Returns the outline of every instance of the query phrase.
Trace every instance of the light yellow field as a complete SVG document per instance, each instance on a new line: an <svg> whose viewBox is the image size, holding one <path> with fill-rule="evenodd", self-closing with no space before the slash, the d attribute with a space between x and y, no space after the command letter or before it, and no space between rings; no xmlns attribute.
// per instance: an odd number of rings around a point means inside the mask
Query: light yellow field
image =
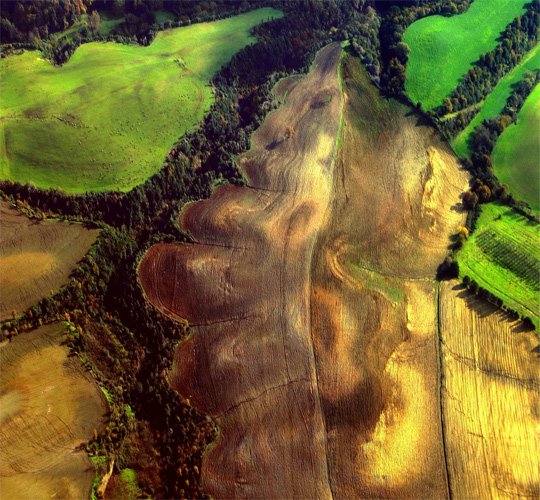
<svg viewBox="0 0 540 500"><path fill-rule="evenodd" d="M48 221L38 222L30 220L19 214L5 202L0 202L0 320L11 318L14 312L18 315L67 283L69 275L79 260L83 258L98 235L99 231L86 229L80 224L71 224L66 222Z"/></svg>
<svg viewBox="0 0 540 500"><path fill-rule="evenodd" d="M442 343L443 391L443 411L445 424L446 450L451 490L454 498L537 498L540 490L540 476L538 466L540 443L538 438L540 397L539 339L534 332L525 330L519 321L510 320L503 313L457 286L457 282L442 283L440 294L440 322Z"/></svg>
<svg viewBox="0 0 540 500"><path fill-rule="evenodd" d="M100 429L106 409L104 398L92 378L87 374L77 357L68 357L69 349L61 344L64 338L64 324L54 323L16 337L11 342L5 341L0 344L0 496L3 500L67 498L89 498L94 476L94 469L84 450L78 450L79 446L92 437L94 429Z"/></svg>

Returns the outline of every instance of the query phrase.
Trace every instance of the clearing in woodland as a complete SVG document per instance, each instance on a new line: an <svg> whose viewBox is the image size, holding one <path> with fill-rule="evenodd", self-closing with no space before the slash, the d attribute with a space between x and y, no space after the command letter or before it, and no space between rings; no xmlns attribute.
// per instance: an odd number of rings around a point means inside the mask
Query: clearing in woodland
<svg viewBox="0 0 540 500"><path fill-rule="evenodd" d="M404 41L410 48L406 72L405 91L414 103L420 103L423 110L433 109L441 104L443 99L456 87L460 79L479 58L481 54L488 52L497 46L497 40L500 34L513 19L525 12L524 7L529 0L474 0L466 12L448 17L438 15L425 17L411 24L404 33Z"/></svg>
<svg viewBox="0 0 540 500"><path fill-rule="evenodd" d="M93 437L94 430L101 430L106 410L106 403L102 394L92 377L86 371L77 357L69 356L69 348L61 343L65 340L66 325L62 323L53 323L15 337L11 342L5 341L0 344L0 493L3 500L15 500L23 497L35 499L64 498L89 498L95 474L93 466L84 450L78 447Z"/></svg>
<svg viewBox="0 0 540 500"><path fill-rule="evenodd" d="M19 214L3 200L0 204L0 232L2 236L0 240L0 320L5 320L21 313L58 289L67 283L71 271L87 252L98 236L99 231L86 229L80 224L55 221L33 221Z"/></svg>
<svg viewBox="0 0 540 500"><path fill-rule="evenodd" d="M264 8L223 20L162 31L149 46L94 42L81 45L67 63L59 67L42 58L40 52L32 51L6 57L0 61L0 177L23 183L32 183L42 188L58 188L71 194L88 191L127 190L141 183L160 169L167 153L177 139L201 120L214 100L209 80L235 53L255 39L249 34L252 27L272 17L282 17L281 11Z"/></svg>

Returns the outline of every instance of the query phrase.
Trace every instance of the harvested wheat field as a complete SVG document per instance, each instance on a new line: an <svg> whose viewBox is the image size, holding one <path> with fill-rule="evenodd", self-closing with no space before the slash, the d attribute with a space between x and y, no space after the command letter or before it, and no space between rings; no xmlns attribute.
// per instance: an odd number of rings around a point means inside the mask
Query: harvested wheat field
<svg viewBox="0 0 540 500"><path fill-rule="evenodd" d="M16 337L10 342L5 341L0 346L0 495L3 500L25 497L34 499L57 498L89 498L94 477L94 469L84 450L78 450L79 445L92 437L94 429L100 429L106 409L104 398L91 376L86 373L77 357L68 357L69 349L61 344L64 338L64 324L54 323Z"/></svg>
<svg viewBox="0 0 540 500"><path fill-rule="evenodd" d="M534 332L526 330L520 322L510 319L501 311L465 290L455 282L440 284L440 313L443 397L443 409L450 484L454 498L513 498L522 497L537 498L540 490L540 478L538 467L540 452L537 430L540 423L540 369L538 361L540 346L539 338Z"/></svg>
<svg viewBox="0 0 540 500"><path fill-rule="evenodd" d="M158 244L149 250L140 264L140 280L149 300L164 313L176 319L187 319L194 328L194 334L177 348L172 385L198 408L216 418L222 433L203 458L202 489L216 497L423 497L436 498L449 496L445 461L439 381L435 271L446 254L449 236L464 219L459 198L468 181L448 146L406 106L380 97L357 60L347 56L342 60L343 97L338 89L339 46L332 45L319 52L311 72L293 85L281 84L278 89L286 97L284 105L268 116L253 138L253 149L239 160L249 179L249 187L220 186L210 199L187 206L180 221L196 242L192 244ZM335 146L341 132L341 149Z"/></svg>
<svg viewBox="0 0 540 500"><path fill-rule="evenodd" d="M44 297L57 290L68 281L69 274L76 264L87 252L97 237L99 230L87 230L80 224L51 221L38 222L28 219L2 201L0 205L0 321L23 312Z"/></svg>
<svg viewBox="0 0 540 500"><path fill-rule="evenodd" d="M357 59L346 56L342 65L345 98L342 146L336 162L332 204L319 238L312 264L311 319L321 399L328 437L327 457L333 494L340 498L443 498L448 495L444 458L438 383L435 272L447 251L448 237L463 220L463 214L459 209L459 196L467 184L467 176L460 169L448 146L441 141L433 129L418 122L418 117L405 106L381 97Z"/></svg>

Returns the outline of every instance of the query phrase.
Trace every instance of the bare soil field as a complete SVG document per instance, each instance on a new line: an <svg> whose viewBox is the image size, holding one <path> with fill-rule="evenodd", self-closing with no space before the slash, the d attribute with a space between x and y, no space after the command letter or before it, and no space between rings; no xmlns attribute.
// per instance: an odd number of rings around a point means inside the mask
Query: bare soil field
<svg viewBox="0 0 540 500"><path fill-rule="evenodd" d="M537 431L540 421L540 367L539 363L540 341L534 332L525 330L520 322L508 318L505 313L469 293L455 282L440 284L440 321L442 345L443 405L450 486L455 498L513 498L522 497L537 498L540 490L540 475L538 469L538 459L540 448Z"/></svg>
<svg viewBox="0 0 540 500"><path fill-rule="evenodd" d="M183 213L182 224L198 243L193 245L162 244L151 248L140 265L140 279L150 301L171 316L184 318L197 327L193 336L178 347L172 384L200 409L216 418L221 430L220 437L203 459L202 484L204 490L217 498L246 497L294 497L327 498L331 497L326 459L326 437L319 398L310 325L310 271L313 248L331 196L334 156L342 103L338 82L338 64L342 49L336 44L320 51L310 73L290 88L285 104L269 116L252 138L252 149L239 160L249 179L249 188L220 186L209 200L190 205Z"/></svg>
<svg viewBox="0 0 540 500"><path fill-rule="evenodd" d="M76 264L87 252L97 237L99 231L85 229L82 225L51 221L35 222L21 215L2 200L0 207L0 321L12 317L13 310L17 315L30 307L52 291L56 291L63 285L67 283L69 274Z"/></svg>
<svg viewBox="0 0 540 500"><path fill-rule="evenodd" d="M0 493L1 499L89 498L94 477L94 468L84 450L78 450L79 445L92 437L93 430L101 427L106 408L106 401L90 375L86 373L78 358L68 357L69 349L61 344L64 337L64 324L54 323L16 337L10 342L5 341L0 346Z"/></svg>

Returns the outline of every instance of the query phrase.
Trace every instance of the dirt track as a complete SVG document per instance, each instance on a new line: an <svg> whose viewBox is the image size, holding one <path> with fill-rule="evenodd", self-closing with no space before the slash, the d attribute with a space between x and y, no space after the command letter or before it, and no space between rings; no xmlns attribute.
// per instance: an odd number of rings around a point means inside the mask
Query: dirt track
<svg viewBox="0 0 540 500"><path fill-rule="evenodd" d="M17 315L37 303L42 298L57 290L68 281L69 274L76 264L86 253L97 237L99 231L85 229L82 225L51 221L38 222L30 220L19 214L5 202L1 201L0 209L0 320L11 318L13 310Z"/></svg>
<svg viewBox="0 0 540 500"><path fill-rule="evenodd" d="M468 181L448 146L406 106L380 97L356 59L346 58L343 63L344 98L339 95L337 76L339 48L334 45L321 51L309 76L278 84L278 93L287 93L286 103L268 117L253 138L253 149L239 160L249 178L249 187L221 186L208 200L187 206L180 220L197 244L159 244L150 249L140 265L140 279L150 301L165 313L177 319L187 318L195 333L176 350L173 385L203 411L215 417L222 433L203 459L202 488L214 497L339 498L446 498L464 470L448 479L441 412L437 302L435 270L446 254L450 235L464 219L458 200ZM340 116L343 120L342 147L335 153ZM284 138L288 125L295 131L290 139Z"/></svg>
<svg viewBox="0 0 540 500"><path fill-rule="evenodd" d="M106 410L104 398L94 380L85 372L78 358L68 358L69 351L67 347L60 345L64 337L64 326L58 322L15 337L12 342L3 342L0 346L0 496L3 500L26 498L38 499L59 498L89 498L94 476L94 468L84 450L77 451L76 447L91 438L94 429L99 429Z"/></svg>

